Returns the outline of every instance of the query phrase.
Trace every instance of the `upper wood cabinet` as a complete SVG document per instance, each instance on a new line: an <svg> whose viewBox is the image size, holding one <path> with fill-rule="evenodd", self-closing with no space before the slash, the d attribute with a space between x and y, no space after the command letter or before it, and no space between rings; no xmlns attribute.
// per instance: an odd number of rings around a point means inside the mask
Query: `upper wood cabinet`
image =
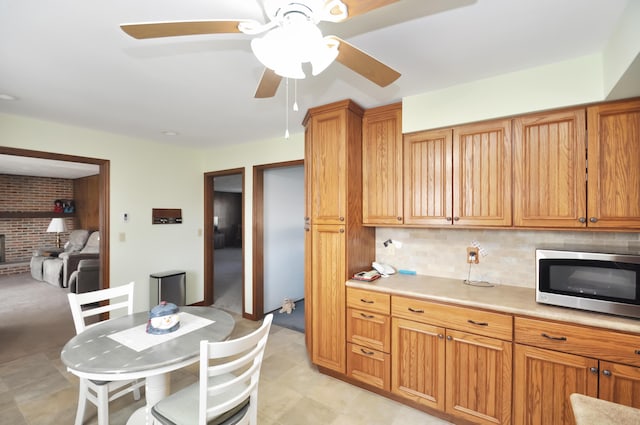
<svg viewBox="0 0 640 425"><path fill-rule="evenodd" d="M402 109L401 102L365 111L363 119L363 142L362 146L363 158L363 224L403 224L403 212L402 135Z"/></svg>
<svg viewBox="0 0 640 425"><path fill-rule="evenodd" d="M421 132L406 135L404 140L405 224L437 225L502 226L510 226L512 222L511 217L511 124L509 120L494 121L442 130Z"/></svg>
<svg viewBox="0 0 640 425"><path fill-rule="evenodd" d="M587 109L588 119L588 169L587 202L588 226L596 228L640 228L640 100L635 100L597 105Z"/></svg>
<svg viewBox="0 0 640 425"><path fill-rule="evenodd" d="M508 226L512 225L511 206L511 120L497 120L471 125L456 127L453 132L453 224L481 226Z"/></svg>
<svg viewBox="0 0 640 425"><path fill-rule="evenodd" d="M577 228L586 227L586 109L576 109L559 112L531 115L515 118L513 122L514 190L513 212L515 226L532 227L552 227Z"/></svg>
<svg viewBox="0 0 640 425"><path fill-rule="evenodd" d="M308 184L311 224L345 224L349 212L361 214L361 186L362 176L361 171L362 155L360 142L362 135L361 127L363 110L352 101L343 101L320 107L310 109L303 122L306 127L306 141L309 145L304 166L309 168ZM353 199L356 192L358 196L357 209L350 208L349 202ZM352 217L360 223L361 217Z"/></svg>
<svg viewBox="0 0 640 425"><path fill-rule="evenodd" d="M451 223L453 197L452 196L453 172L452 151L453 153L452 139L453 135L451 129L427 131L405 135L404 140L404 224L435 225L445 225Z"/></svg>

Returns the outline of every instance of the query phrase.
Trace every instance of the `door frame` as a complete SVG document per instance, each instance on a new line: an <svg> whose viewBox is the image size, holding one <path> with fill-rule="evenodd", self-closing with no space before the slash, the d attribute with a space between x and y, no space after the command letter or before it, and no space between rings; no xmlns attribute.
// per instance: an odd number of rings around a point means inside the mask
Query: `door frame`
<svg viewBox="0 0 640 425"><path fill-rule="evenodd" d="M99 181L98 185L99 195L99 213L100 253L99 258L102 287L106 288L110 287L110 221L109 216L110 206L109 202L110 196L110 161L103 159L64 154L53 153L47 152L16 148L4 147L0 146L0 154L43 159L70 162L91 164L98 165L99 169Z"/></svg>
<svg viewBox="0 0 640 425"><path fill-rule="evenodd" d="M242 317L251 319L252 317L245 312L245 275L244 271L245 261L245 202L244 200L246 191L245 182L245 168L237 168L231 169L204 173L204 239L204 301L196 304L208 306L213 304L214 300L214 257L215 253L213 241L214 241L214 214L213 207L215 186L214 188L214 177L240 174L242 181L241 212L242 233L241 237L242 253L241 279L242 289Z"/></svg>
<svg viewBox="0 0 640 425"><path fill-rule="evenodd" d="M304 165L304 159L253 166L253 219L252 234L253 238L252 251L252 270L253 272L252 289L253 296L252 301L253 311L252 320L261 320L264 316L264 214L264 172L269 169L290 167Z"/></svg>

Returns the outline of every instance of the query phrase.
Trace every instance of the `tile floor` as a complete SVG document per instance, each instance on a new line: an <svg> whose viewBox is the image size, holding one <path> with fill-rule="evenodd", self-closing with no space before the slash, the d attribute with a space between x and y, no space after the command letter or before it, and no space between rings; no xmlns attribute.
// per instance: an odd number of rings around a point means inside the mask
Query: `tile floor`
<svg viewBox="0 0 640 425"><path fill-rule="evenodd" d="M308 361L302 333L273 325L262 367L259 404L259 424L264 425L402 425L408 424L441 425L449 423L421 412L341 381L318 373L315 367ZM45 345L26 353L14 345L2 347L3 334L10 327L0 324L0 421L0 425L60 425L73 424L77 400L77 379L66 370L58 357L62 346ZM135 402L131 396L126 396L110 404L110 424L115 425L124 425L132 412L144 404L143 400ZM172 373L171 389L176 390L197 381L197 364L186 368ZM231 337L243 334L256 327L257 323L237 317L237 325ZM84 425L97 425L95 408L89 403L86 414Z"/></svg>

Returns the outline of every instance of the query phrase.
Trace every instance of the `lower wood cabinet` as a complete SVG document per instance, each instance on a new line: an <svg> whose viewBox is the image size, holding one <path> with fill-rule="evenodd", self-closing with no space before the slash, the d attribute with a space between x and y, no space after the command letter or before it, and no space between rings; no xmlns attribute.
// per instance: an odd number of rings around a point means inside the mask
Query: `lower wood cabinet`
<svg viewBox="0 0 640 425"><path fill-rule="evenodd" d="M515 321L514 396L514 422L518 424L543 424L574 425L569 398L570 393L579 393L640 409L640 337L601 329L542 320L516 317Z"/></svg>
<svg viewBox="0 0 640 425"><path fill-rule="evenodd" d="M457 320L465 322L464 326L479 326L485 334L495 325L484 318L476 319L485 312L467 308L474 318L457 316L462 311L457 307L404 298L392 297L392 345L391 392L414 402L478 424L508 424L511 420L511 402L512 342L441 326L452 313ZM430 319L441 323L434 324L426 323L423 314L427 316L434 310L442 310L439 318ZM510 315L498 315L500 324L504 325L504 318L512 320ZM415 320L397 317L396 314L405 316L415 314ZM496 332L503 334L502 325ZM446 312L450 306L454 312ZM488 313L489 317L497 313Z"/></svg>

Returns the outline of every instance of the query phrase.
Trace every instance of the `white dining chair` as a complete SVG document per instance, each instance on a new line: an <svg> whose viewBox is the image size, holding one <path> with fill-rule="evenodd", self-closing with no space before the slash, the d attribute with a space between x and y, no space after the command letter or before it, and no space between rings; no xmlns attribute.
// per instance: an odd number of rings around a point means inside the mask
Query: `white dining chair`
<svg viewBox="0 0 640 425"><path fill-rule="evenodd" d="M78 294L69 292L68 298L77 335L87 328L100 322L100 318L104 314L126 309L126 314L133 314L134 281L128 284L111 288ZM143 379L122 381L94 381L80 377L78 406L76 416L75 425L81 425L83 421L87 399L97 407L98 415L98 425L109 425L109 402L133 391L135 401L140 399L140 389L145 383Z"/></svg>
<svg viewBox="0 0 640 425"><path fill-rule="evenodd" d="M191 385L159 401L151 410L153 417L163 425L257 425L258 387L261 366L273 315L269 314L264 319L260 328L248 335L236 339L219 342L200 341L200 371L199 382Z"/></svg>

